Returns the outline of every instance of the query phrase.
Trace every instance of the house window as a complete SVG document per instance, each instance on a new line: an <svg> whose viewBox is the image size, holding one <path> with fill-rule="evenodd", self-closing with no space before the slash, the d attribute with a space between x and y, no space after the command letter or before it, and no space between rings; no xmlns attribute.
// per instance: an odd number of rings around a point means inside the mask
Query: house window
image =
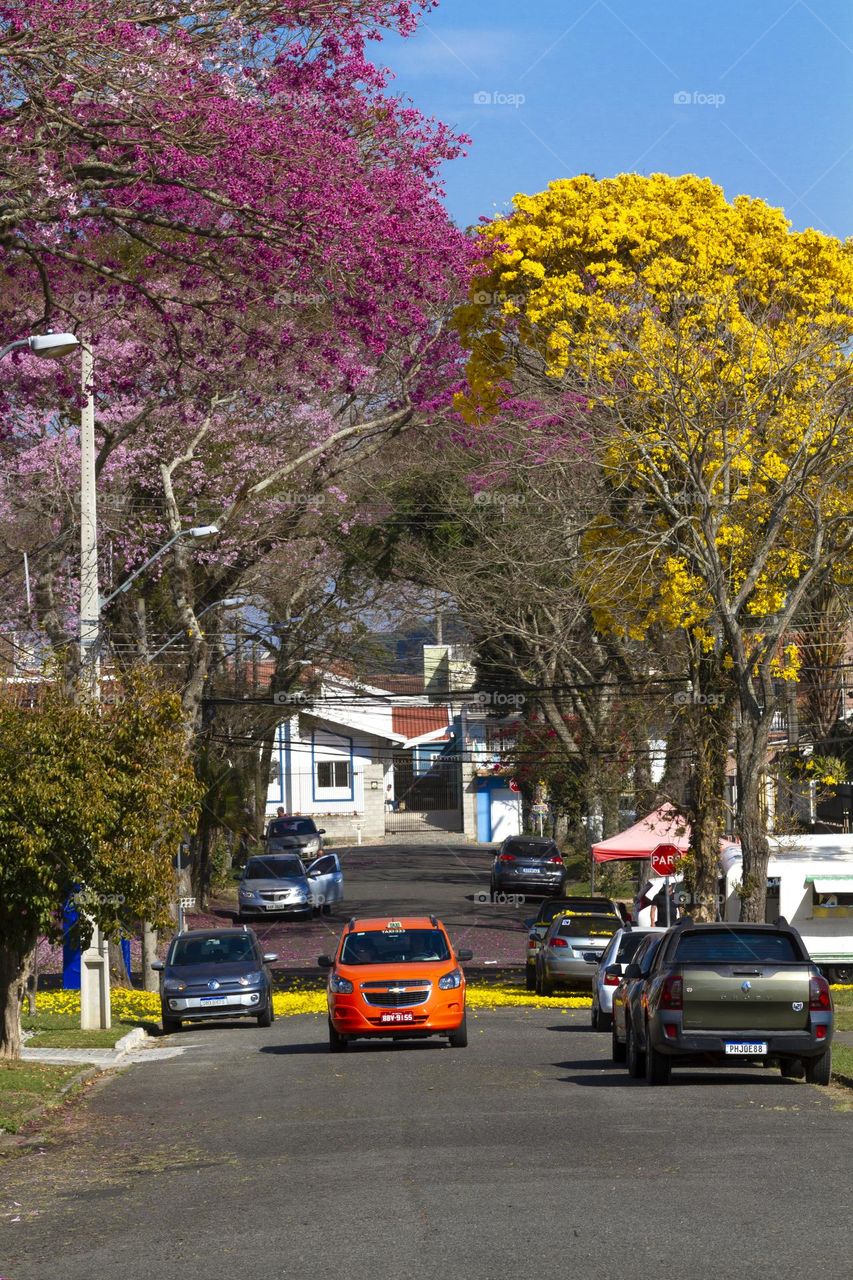
<svg viewBox="0 0 853 1280"><path fill-rule="evenodd" d="M317 763L317 789L347 789L350 785L350 766L348 761L328 761Z"/></svg>

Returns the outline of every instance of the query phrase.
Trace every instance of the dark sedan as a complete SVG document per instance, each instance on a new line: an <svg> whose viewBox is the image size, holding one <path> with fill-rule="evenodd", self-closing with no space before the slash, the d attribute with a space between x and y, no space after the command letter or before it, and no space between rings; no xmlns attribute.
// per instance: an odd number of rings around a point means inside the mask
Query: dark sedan
<svg viewBox="0 0 853 1280"><path fill-rule="evenodd" d="M276 816L269 821L266 832L266 849L268 853L285 851L289 849L296 850L300 857L310 859L317 858L323 847L323 837L326 829L319 829L312 818L290 815Z"/></svg>
<svg viewBox="0 0 853 1280"><path fill-rule="evenodd" d="M254 1017L260 1026L269 1027L274 1019L271 976L267 965L277 959L277 953L263 953L255 933L245 928L238 929L193 930L180 933L171 942L165 962L157 961L153 967L161 971L161 1005L163 1029L168 1033L178 1031L183 1021L243 1017Z"/></svg>
<svg viewBox="0 0 853 1280"><path fill-rule="evenodd" d="M508 838L502 843L495 856L490 879L490 891L493 900L502 893L544 897L560 896L564 889L566 870L560 850L552 839L541 837L516 836Z"/></svg>

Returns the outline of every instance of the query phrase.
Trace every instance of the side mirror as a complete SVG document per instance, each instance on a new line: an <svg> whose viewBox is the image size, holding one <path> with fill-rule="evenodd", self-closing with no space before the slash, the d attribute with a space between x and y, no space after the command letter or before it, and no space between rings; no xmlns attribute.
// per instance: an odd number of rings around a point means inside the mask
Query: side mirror
<svg viewBox="0 0 853 1280"><path fill-rule="evenodd" d="M461 962L469 961L473 959L473 951L467 948L463 948L456 951L456 958Z"/></svg>
<svg viewBox="0 0 853 1280"><path fill-rule="evenodd" d="M161 960L157 959L152 962L150 967L153 971L162 972L165 968L165 963Z"/></svg>
<svg viewBox="0 0 853 1280"><path fill-rule="evenodd" d="M624 972L624 977L629 980L640 978L644 975L641 968L638 964L631 962L628 965Z"/></svg>
<svg viewBox="0 0 853 1280"><path fill-rule="evenodd" d="M318 829L318 835L322 835L326 834L326 829Z"/></svg>
<svg viewBox="0 0 853 1280"><path fill-rule="evenodd" d="M320 955L317 960L318 966L322 969L331 969L333 966L333 959L327 955Z"/></svg>
<svg viewBox="0 0 853 1280"><path fill-rule="evenodd" d="M271 963L275 962L278 958L278 953L263 953L263 959L265 963Z"/></svg>
<svg viewBox="0 0 853 1280"><path fill-rule="evenodd" d="M308 869L306 873L309 879L314 879L318 877L320 873L316 870Z"/></svg>
<svg viewBox="0 0 853 1280"><path fill-rule="evenodd" d="M583 960L589 964L598 964L600 958L598 954L594 952L583 952Z"/></svg>
<svg viewBox="0 0 853 1280"><path fill-rule="evenodd" d="M622 966L618 964L614 964L606 967L605 972L605 977L616 978L622 978Z"/></svg>

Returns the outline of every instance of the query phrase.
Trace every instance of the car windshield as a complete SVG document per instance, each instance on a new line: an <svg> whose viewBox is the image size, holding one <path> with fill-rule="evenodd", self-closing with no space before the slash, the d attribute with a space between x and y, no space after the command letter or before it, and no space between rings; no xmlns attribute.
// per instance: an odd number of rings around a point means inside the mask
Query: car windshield
<svg viewBox="0 0 853 1280"><path fill-rule="evenodd" d="M375 930L347 933L341 955L341 964L368 964L411 963L450 960L450 953L445 936L440 929L401 929L397 930Z"/></svg>
<svg viewBox="0 0 853 1280"><path fill-rule="evenodd" d="M673 959L675 963L707 962L716 963L761 962L766 963L783 962L795 962L801 959L790 935L756 930L719 931L685 932L679 939Z"/></svg>
<svg viewBox="0 0 853 1280"><path fill-rule="evenodd" d="M304 876L305 871L301 860L295 857L271 857L263 858L255 857L248 860L245 875L245 879L277 879L299 877Z"/></svg>
<svg viewBox="0 0 853 1280"><path fill-rule="evenodd" d="M559 936L576 936L609 938L614 934L619 926L617 920L599 915L579 915L564 918L559 926Z"/></svg>
<svg viewBox="0 0 853 1280"><path fill-rule="evenodd" d="M286 817L272 820L269 824L267 831L267 838L289 835L317 835L317 829L313 820L306 818L291 818Z"/></svg>
<svg viewBox="0 0 853 1280"><path fill-rule="evenodd" d="M630 933L622 936L619 941L617 953L615 960L616 963L628 963L635 955L639 947L647 936L639 933Z"/></svg>
<svg viewBox="0 0 853 1280"><path fill-rule="evenodd" d="M242 961L252 961L256 958L252 938L247 934L240 933L216 936L180 936L174 941L168 963L174 966L229 964L238 963Z"/></svg>
<svg viewBox="0 0 853 1280"><path fill-rule="evenodd" d="M540 857L544 858L556 856L560 856L558 848L552 843L543 844L537 841L511 840L504 847L502 852L516 856L531 857Z"/></svg>

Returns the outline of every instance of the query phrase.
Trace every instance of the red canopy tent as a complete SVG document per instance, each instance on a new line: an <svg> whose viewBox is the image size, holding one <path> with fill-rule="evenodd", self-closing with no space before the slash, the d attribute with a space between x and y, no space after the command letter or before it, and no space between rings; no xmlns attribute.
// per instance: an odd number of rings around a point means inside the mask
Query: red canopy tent
<svg viewBox="0 0 853 1280"><path fill-rule="evenodd" d="M592 846L592 858L597 864L613 860L648 859L657 846L663 844L674 844L681 852L687 852L690 842L690 832L689 823L669 806L663 806L617 835Z"/></svg>

